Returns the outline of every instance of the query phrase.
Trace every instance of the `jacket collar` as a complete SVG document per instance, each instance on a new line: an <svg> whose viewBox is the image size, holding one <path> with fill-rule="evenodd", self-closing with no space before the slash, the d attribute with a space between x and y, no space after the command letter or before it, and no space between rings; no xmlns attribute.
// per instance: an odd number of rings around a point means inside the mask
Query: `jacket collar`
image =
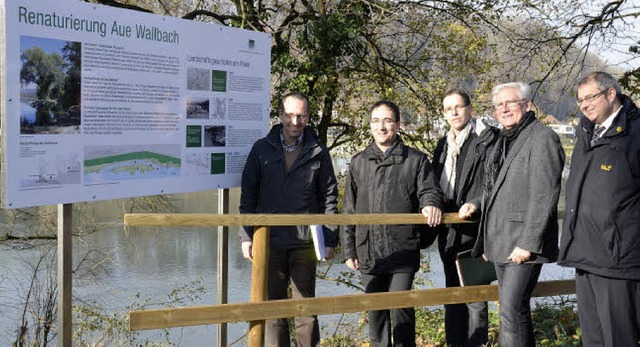
<svg viewBox="0 0 640 347"><path fill-rule="evenodd" d="M488 140L493 139L497 134L499 130L495 127L487 123L482 119L476 119L476 126L477 142L482 143Z"/></svg>
<svg viewBox="0 0 640 347"><path fill-rule="evenodd" d="M529 138L534 127L539 121L534 118L532 122L525 127L514 141L501 167L497 177L494 183L493 188L489 197L488 206L492 205L494 199L498 190L504 180L506 176L507 171L516 155L522 148L525 143Z"/></svg>
<svg viewBox="0 0 640 347"><path fill-rule="evenodd" d="M319 140L314 130L311 127L307 126L304 129L302 147L302 152L304 152L308 149L316 146L319 144ZM278 124L273 126L270 131L266 137L266 139L269 143L275 147L282 149L282 146L280 140L280 136L283 128L282 124Z"/></svg>
<svg viewBox="0 0 640 347"><path fill-rule="evenodd" d="M365 158L369 160L373 160L378 162L378 164L385 165L390 165L398 163L402 163L404 160L404 144L399 134L394 142L388 150L386 154L382 154L380 150L374 141L371 142L364 152Z"/></svg>
<svg viewBox="0 0 640 347"><path fill-rule="evenodd" d="M619 113L604 135L602 135L602 140L598 143L605 143L618 136L626 134L628 130L628 120L640 117L640 110L627 95L621 95L622 107ZM588 140L591 138L595 124L593 123L587 118L583 116L580 121L580 125L577 133Z"/></svg>

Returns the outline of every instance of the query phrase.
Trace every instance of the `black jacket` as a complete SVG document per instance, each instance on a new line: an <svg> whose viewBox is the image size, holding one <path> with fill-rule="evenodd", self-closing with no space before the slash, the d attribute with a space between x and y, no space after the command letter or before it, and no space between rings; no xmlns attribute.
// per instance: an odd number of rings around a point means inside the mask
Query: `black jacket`
<svg viewBox="0 0 640 347"><path fill-rule="evenodd" d="M291 214L332 214L337 213L337 202L338 192L336 178L328 149L318 141L316 134L307 126L304 131L304 139L301 152L288 172L286 171L283 148L280 139L283 125L275 125L265 138L260 139L253 145L246 162L242 176L240 206L240 213ZM285 249L301 247L312 247L312 242L308 226L296 227L271 227L270 236L270 247ZM325 226L324 230L325 246L336 247L338 240L336 226ZM240 229L241 242L251 240L253 233L253 227L245 227Z"/></svg>
<svg viewBox="0 0 640 347"><path fill-rule="evenodd" d="M399 138L386 155L382 155L374 141L363 151L355 155L350 162L343 202L343 213L419 213L422 207L429 205L442 208L442 194L435 180L430 162L425 154L415 149L405 146ZM399 272L416 272L419 267L420 255L418 225L359 225L348 226L342 236L345 259L359 259L360 271L365 273L378 274L387 274Z"/></svg>
<svg viewBox="0 0 640 347"><path fill-rule="evenodd" d="M628 97L623 95L621 99L623 106L617 117L604 135L592 148L589 144L594 124L584 117L576 129L577 138L571 161L570 173L566 186L566 196L565 217L558 264L573 267L606 277L640 280L640 111Z"/></svg>
<svg viewBox="0 0 640 347"><path fill-rule="evenodd" d="M443 212L458 212L463 203L481 200L483 192L484 162L491 147L495 142L499 130L483 123L484 127L479 126L481 119L471 120L476 122L474 129L462 146L456 167L456 179L454 197L453 201L445 197L445 208ZM472 249L477 237L478 229L478 223L472 224L459 224L443 225L438 228L440 249L445 251L453 248L457 251ZM437 183L439 182L445 165L447 150L447 140L446 136L439 140L435 149L433 165ZM476 129L481 130L479 134Z"/></svg>

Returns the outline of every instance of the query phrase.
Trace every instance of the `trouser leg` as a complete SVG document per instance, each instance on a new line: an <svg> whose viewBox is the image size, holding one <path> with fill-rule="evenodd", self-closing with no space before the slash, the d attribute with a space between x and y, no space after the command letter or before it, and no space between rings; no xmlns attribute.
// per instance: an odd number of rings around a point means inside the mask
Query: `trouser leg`
<svg viewBox="0 0 640 347"><path fill-rule="evenodd" d="M302 248L290 251L289 264L291 271L291 278L292 298L304 298L315 297L316 271L317 260L313 248ZM298 317L294 318L296 336L297 347L306 347L317 346L320 341L320 334L317 316Z"/></svg>
<svg viewBox="0 0 640 347"><path fill-rule="evenodd" d="M287 250L271 248L269 253L268 276L268 300L278 300L287 298L290 272L289 267L288 254ZM267 320L266 325L266 342L268 347L290 347L290 342L288 321L286 318Z"/></svg>
<svg viewBox="0 0 640 347"><path fill-rule="evenodd" d="M467 334L468 338L466 342L465 346L482 346L487 344L488 340L488 306L487 302L478 302L474 303L470 303L466 304L468 315L468 330Z"/></svg>
<svg viewBox="0 0 640 347"><path fill-rule="evenodd" d="M444 306L445 312L445 327L446 343L451 346L464 346L466 342L467 332L469 328L469 318L467 308L465 304L452 304ZM460 284L455 264L455 252L445 252L441 250L440 254L444 270L446 287L459 287Z"/></svg>
<svg viewBox="0 0 640 347"><path fill-rule="evenodd" d="M488 342L488 307L487 302L477 302L477 303L445 305L445 325L446 343L450 346L482 346ZM446 249L444 240L439 240L440 255L443 265L446 287L459 287L460 283L455 263L457 253L463 250L462 248L454 247ZM463 249L468 249L473 244L465 245Z"/></svg>
<svg viewBox="0 0 640 347"><path fill-rule="evenodd" d="M370 347L391 347L390 310L376 310L374 311L368 311L369 330L370 342ZM386 275L376 275L361 273L363 285L365 286L365 292L368 293L387 292L389 287L390 278Z"/></svg>
<svg viewBox="0 0 640 347"><path fill-rule="evenodd" d="M415 338L415 311L413 307L408 308L392 309L391 312L391 319L393 334L393 346L402 347L416 347ZM415 274L413 273L393 273L391 278L388 292L404 291L411 290Z"/></svg>
<svg viewBox="0 0 640 347"><path fill-rule="evenodd" d="M530 306L530 302L531 294L537 282L543 264L524 264L509 263L505 264L496 264L496 273L498 278L500 310L500 327L499 346L510 347L521 346L526 347L531 346L535 346L535 338L533 334L533 327Z"/></svg>
<svg viewBox="0 0 640 347"><path fill-rule="evenodd" d="M605 346L609 347L620 346L638 346L640 339L640 281L609 278L578 270L576 276L576 291L578 302L578 310L582 332L582 342L585 347L594 346Z"/></svg>

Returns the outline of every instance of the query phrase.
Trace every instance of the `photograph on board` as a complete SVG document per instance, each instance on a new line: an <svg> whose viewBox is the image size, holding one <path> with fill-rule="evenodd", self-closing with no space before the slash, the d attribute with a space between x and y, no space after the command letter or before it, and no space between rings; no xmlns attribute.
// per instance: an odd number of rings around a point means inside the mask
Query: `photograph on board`
<svg viewBox="0 0 640 347"><path fill-rule="evenodd" d="M221 125L215 125L211 126L205 126L205 136L204 147L221 147L225 146L226 142L226 127Z"/></svg>
<svg viewBox="0 0 640 347"><path fill-rule="evenodd" d="M208 98L204 97L187 97L186 115L187 119L209 119L209 108L210 102Z"/></svg>
<svg viewBox="0 0 640 347"><path fill-rule="evenodd" d="M68 41L28 36L20 36L20 134L79 134L81 121L81 42Z"/></svg>
<svg viewBox="0 0 640 347"><path fill-rule="evenodd" d="M210 70L198 68L190 67L187 70L187 89L189 90L210 91Z"/></svg>

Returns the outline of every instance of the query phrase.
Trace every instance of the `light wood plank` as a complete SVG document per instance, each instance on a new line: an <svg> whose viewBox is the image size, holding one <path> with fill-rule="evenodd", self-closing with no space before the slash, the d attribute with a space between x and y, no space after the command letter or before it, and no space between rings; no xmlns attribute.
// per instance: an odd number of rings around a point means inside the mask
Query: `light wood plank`
<svg viewBox="0 0 640 347"><path fill-rule="evenodd" d="M260 227L255 229L253 236L253 250L252 273L252 278L250 299L251 303L259 303L263 302L267 299L268 277L268 266L270 239L270 231L268 227ZM252 320L249 329L249 346L264 346L265 334L266 327L265 320Z"/></svg>
<svg viewBox="0 0 640 347"><path fill-rule="evenodd" d="M234 226L287 226L320 224L331 225L367 225L418 224L425 224L426 220L420 213L409 214L336 214L332 215L326 214L231 214L225 215L184 213L182 214L124 214L124 224L128 226L169 227ZM444 213L442 223L447 224L473 223L478 221L461 220L456 213Z"/></svg>
<svg viewBox="0 0 640 347"><path fill-rule="evenodd" d="M129 313L130 330L160 329L164 328L213 324L223 322L252 321L287 317L332 314L407 307L427 306L484 301L498 301L498 290L497 285L487 285L458 288L443 288L387 293L359 294L329 297L267 301L256 303L245 303L221 305L213 305L139 311L133 311ZM571 294L575 293L575 281L570 280L539 282L533 293L534 297Z"/></svg>

